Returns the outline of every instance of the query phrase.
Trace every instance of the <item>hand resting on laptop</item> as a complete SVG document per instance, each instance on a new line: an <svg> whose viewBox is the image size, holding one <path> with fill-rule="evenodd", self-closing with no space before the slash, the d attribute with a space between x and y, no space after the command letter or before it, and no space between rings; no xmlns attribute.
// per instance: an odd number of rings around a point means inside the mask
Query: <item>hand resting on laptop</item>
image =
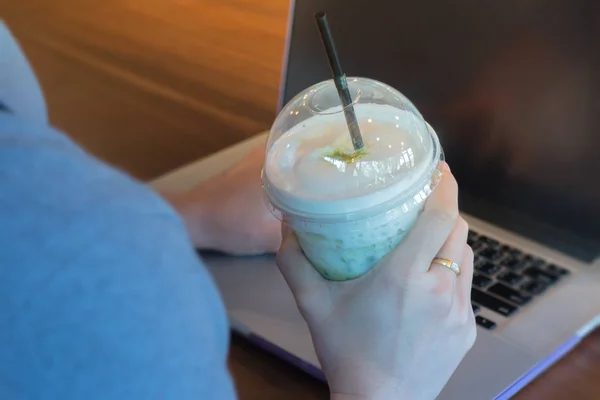
<svg viewBox="0 0 600 400"><path fill-rule="evenodd" d="M215 250L236 255L250 255L276 252L281 242L280 223L267 208L263 195L260 175L264 159L264 148L260 147L255 149L230 169L199 185L190 191L182 194L162 194L184 218L193 245L202 250Z"/></svg>

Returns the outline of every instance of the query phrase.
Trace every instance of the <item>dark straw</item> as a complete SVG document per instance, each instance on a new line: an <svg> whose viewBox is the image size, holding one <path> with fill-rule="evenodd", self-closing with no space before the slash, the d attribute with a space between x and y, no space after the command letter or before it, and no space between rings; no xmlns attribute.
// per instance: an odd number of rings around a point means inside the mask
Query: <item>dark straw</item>
<svg viewBox="0 0 600 400"><path fill-rule="evenodd" d="M351 137L353 146L356 151L362 149L364 145L362 137L354 109L353 105L353 101L348 88L346 77L342 69L327 20L326 14L323 12L315 13L315 17L334 78L334 82L340 98L343 108L345 117Z"/></svg>

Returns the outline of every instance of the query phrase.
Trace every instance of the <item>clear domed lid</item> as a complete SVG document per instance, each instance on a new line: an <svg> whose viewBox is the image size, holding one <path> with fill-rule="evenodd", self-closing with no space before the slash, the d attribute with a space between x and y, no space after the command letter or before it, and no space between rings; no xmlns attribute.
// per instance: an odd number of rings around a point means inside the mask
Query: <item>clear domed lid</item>
<svg viewBox="0 0 600 400"><path fill-rule="evenodd" d="M381 82L366 78L348 78L347 81L364 146L358 150L354 148L343 107L333 80L321 82L299 93L280 112L271 129L267 144L267 155L263 177L268 197L276 208L314 213L317 209L314 204L319 203L318 210L334 213L339 209L339 202L370 196L372 204L413 197L431 182L431 178L443 156L437 136L413 104L397 90ZM290 195L294 201L291 207Z"/></svg>

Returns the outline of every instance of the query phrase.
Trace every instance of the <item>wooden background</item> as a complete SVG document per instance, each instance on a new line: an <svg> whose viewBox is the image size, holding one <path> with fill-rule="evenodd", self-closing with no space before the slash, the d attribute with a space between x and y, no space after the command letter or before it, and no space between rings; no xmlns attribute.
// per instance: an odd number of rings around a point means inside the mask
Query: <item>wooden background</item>
<svg viewBox="0 0 600 400"><path fill-rule="evenodd" d="M275 114L288 4L286 0L0 0L0 14L18 38L39 75L48 100L52 122L94 154L142 179L149 179L241 140L269 127ZM234 337L232 344L230 365L241 399L326 399L328 394L325 386L277 359ZM600 332L594 334L566 358L518 395L517 399L600 399Z"/></svg>

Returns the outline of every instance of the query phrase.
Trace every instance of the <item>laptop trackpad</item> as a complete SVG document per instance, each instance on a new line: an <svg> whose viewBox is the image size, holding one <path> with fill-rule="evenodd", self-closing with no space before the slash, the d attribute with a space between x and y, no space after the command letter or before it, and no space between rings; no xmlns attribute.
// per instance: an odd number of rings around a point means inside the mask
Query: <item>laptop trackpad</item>
<svg viewBox="0 0 600 400"><path fill-rule="evenodd" d="M506 342L487 331L480 328L476 342L442 392L438 399L442 400L469 399L493 399L533 367L537 360L534 356Z"/></svg>
<svg viewBox="0 0 600 400"><path fill-rule="evenodd" d="M208 267L216 281L228 311L233 327L241 329L241 333L250 333L257 335L305 361L315 366L319 366L313 347L307 325L298 310L293 297L286 283L275 264L273 256L246 257L238 258L215 255L203 255L204 262Z"/></svg>

